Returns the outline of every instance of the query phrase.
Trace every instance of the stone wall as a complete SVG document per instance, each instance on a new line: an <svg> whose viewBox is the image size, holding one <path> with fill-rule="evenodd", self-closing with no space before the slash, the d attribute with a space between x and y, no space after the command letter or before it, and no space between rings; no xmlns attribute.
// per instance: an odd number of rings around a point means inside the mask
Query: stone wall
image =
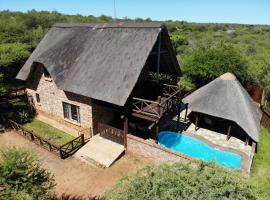
<svg viewBox="0 0 270 200"><path fill-rule="evenodd" d="M38 114L39 113L45 113L52 118L60 122L77 130L88 129L92 130L93 125L92 120L93 122L92 112L91 99L83 96L71 93L58 89L56 85L53 80L44 76L44 69L42 65L36 65L27 83L27 93L31 100ZM69 120L64 118L63 109L63 102L64 102L76 105L80 107L80 123L76 122L77 121ZM38 93L40 97L40 103L38 103L36 97L36 93Z"/></svg>
<svg viewBox="0 0 270 200"><path fill-rule="evenodd" d="M184 162L194 159L192 157L182 154L160 146L156 144L146 140L137 137L129 134L127 136L127 152L132 154L136 154L136 155L144 158L156 164L159 164L167 162L175 162L179 161Z"/></svg>

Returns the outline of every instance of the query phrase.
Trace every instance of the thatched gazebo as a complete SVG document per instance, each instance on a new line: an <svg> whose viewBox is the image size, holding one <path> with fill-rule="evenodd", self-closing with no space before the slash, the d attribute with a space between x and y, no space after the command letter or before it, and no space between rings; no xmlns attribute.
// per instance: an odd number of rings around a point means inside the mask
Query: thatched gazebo
<svg viewBox="0 0 270 200"><path fill-rule="evenodd" d="M259 138L260 122L262 113L258 105L257 106L250 96L233 74L229 73L225 73L211 82L195 91L183 99L183 102L187 104L190 110L196 113L195 116L195 123L196 129L198 126L198 115L206 115L215 118L221 119L226 121L227 129L227 139L229 139L232 131L232 126L238 126L238 128L243 130L246 135L246 142L248 143L250 137L254 142L259 142ZM239 133L235 133L236 135Z"/></svg>

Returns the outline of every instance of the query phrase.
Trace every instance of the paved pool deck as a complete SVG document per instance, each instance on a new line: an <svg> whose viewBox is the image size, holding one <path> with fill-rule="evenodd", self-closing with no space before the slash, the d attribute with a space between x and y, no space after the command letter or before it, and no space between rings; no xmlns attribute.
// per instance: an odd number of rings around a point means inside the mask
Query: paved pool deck
<svg viewBox="0 0 270 200"><path fill-rule="evenodd" d="M245 145L247 144L243 141L237 138L232 136L227 141L227 136L224 134L220 133L210 130L202 128L200 128L197 130L195 130L195 124L191 123L190 124L186 129L185 132L191 134L197 135L214 144L221 147L231 149L238 151L239 151L250 157L252 153L252 147L249 145ZM183 110L180 114L181 122L184 123L185 110ZM188 110L188 114L190 114L192 110ZM175 116L173 120L177 120L177 116L176 118Z"/></svg>

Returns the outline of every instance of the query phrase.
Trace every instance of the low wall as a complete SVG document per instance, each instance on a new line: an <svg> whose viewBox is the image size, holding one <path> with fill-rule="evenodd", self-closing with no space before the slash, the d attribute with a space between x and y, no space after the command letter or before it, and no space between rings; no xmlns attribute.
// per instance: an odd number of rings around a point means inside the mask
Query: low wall
<svg viewBox="0 0 270 200"><path fill-rule="evenodd" d="M158 145L132 135L128 134L127 137L127 152L130 153L140 156L147 159L155 164L159 164L167 162L185 161L189 160L193 160L195 159L191 157L174 151L160 146Z"/></svg>

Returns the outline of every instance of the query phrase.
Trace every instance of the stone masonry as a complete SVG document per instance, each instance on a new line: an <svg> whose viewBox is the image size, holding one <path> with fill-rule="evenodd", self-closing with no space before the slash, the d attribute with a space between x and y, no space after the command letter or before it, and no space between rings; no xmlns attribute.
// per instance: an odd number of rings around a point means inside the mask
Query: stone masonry
<svg viewBox="0 0 270 200"><path fill-rule="evenodd" d="M92 105L90 98L63 91L63 90L58 89L56 85L52 79L44 76L44 69L42 65L37 65L34 69L31 76L27 82L27 93L29 98L38 114L45 114L55 120L62 123L67 126L69 126L79 131L85 129L89 129L88 136L91 136L91 131L93 126ZM64 118L63 109L63 102L69 103L80 107L80 123L75 121ZM37 92L40 97L40 101L38 104L36 97Z"/></svg>

